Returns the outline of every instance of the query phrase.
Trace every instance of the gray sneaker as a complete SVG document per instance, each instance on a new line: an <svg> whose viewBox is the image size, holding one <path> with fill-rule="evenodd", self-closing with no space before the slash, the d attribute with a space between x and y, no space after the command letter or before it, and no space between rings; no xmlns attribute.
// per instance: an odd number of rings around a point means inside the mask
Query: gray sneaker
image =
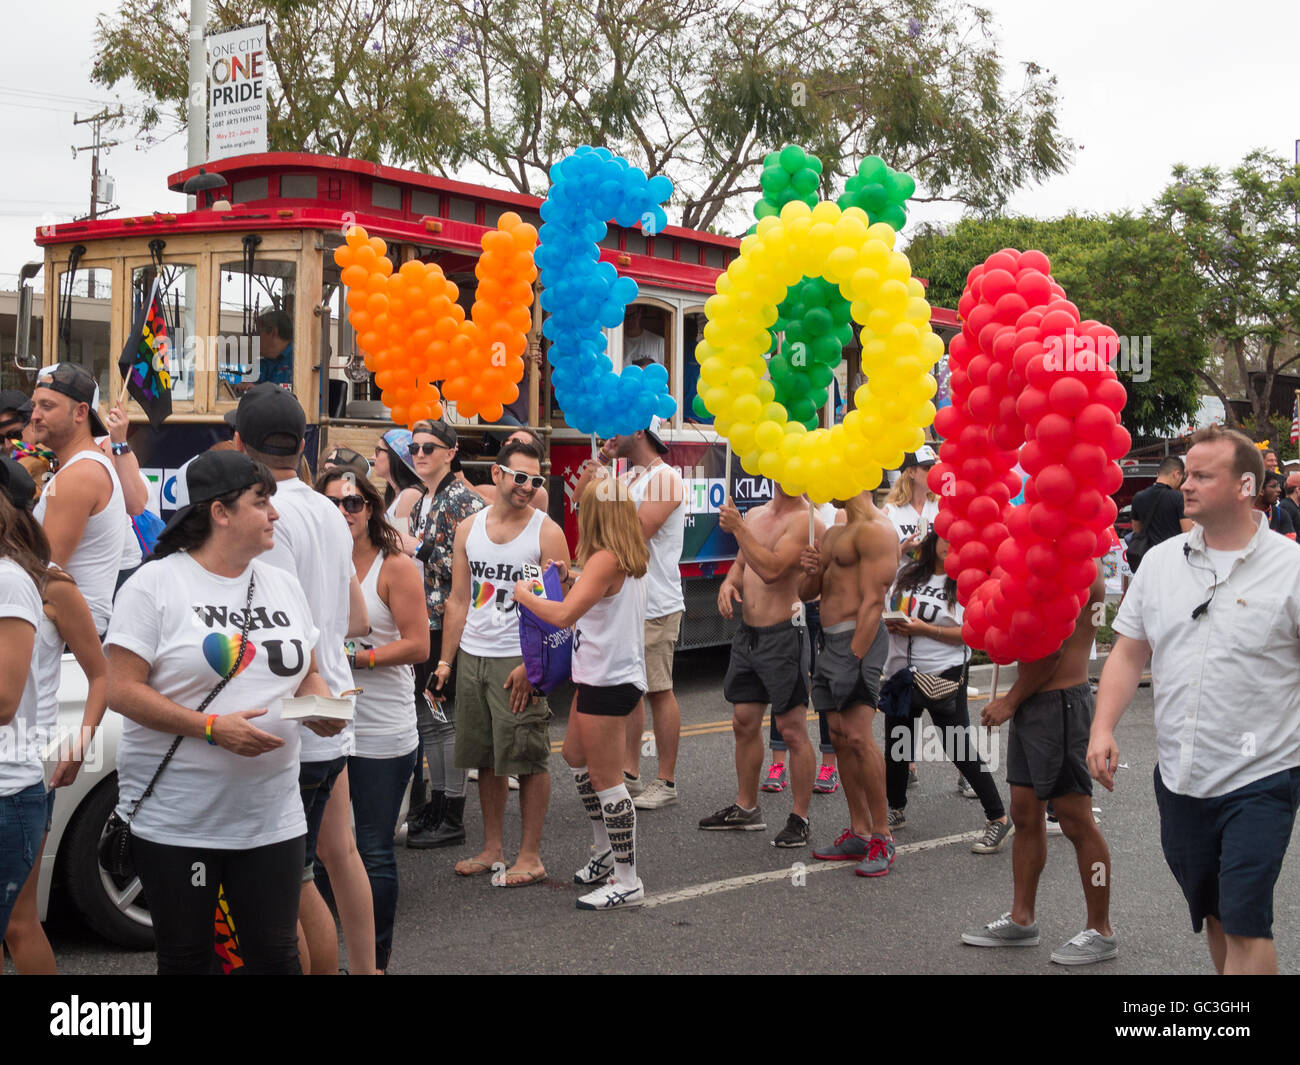
<svg viewBox="0 0 1300 1065"><path fill-rule="evenodd" d="M964 798L973 799L978 797L977 793L973 786L963 776L958 778L957 787L957 794Z"/></svg>
<svg viewBox="0 0 1300 1065"><path fill-rule="evenodd" d="M764 830L767 826L762 817L761 812L757 807L747 812L737 805L733 804L701 820L698 827L702 830L729 830L752 831Z"/></svg>
<svg viewBox="0 0 1300 1065"><path fill-rule="evenodd" d="M1118 955L1117 937L1107 937L1092 929L1087 929L1077 935L1051 953L1051 961L1065 965L1084 965L1096 962L1115 959Z"/></svg>
<svg viewBox="0 0 1300 1065"><path fill-rule="evenodd" d="M892 838L874 835L867 842L868 846L866 858L855 867L855 875L867 877L877 877L887 875L895 857L895 844Z"/></svg>
<svg viewBox="0 0 1300 1065"><path fill-rule="evenodd" d="M1003 821L987 821L984 837L972 845L972 852L978 854L990 854L998 852L1003 844L1014 832L1014 827L1008 818Z"/></svg>
<svg viewBox="0 0 1300 1065"><path fill-rule="evenodd" d="M963 932L961 938L964 944L985 947L997 947L1010 946L1021 947L1038 946L1040 939L1036 924L1021 926L1013 922L1009 911L981 929Z"/></svg>
<svg viewBox="0 0 1300 1065"><path fill-rule="evenodd" d="M645 786L641 777L638 776L634 777L624 771L623 776L623 782L628 792L630 797L635 798L640 795L645 791Z"/></svg>
<svg viewBox="0 0 1300 1065"><path fill-rule="evenodd" d="M855 834L848 828L831 844L813 850L813 858L824 861L850 861L859 862L866 857L868 850L868 840Z"/></svg>

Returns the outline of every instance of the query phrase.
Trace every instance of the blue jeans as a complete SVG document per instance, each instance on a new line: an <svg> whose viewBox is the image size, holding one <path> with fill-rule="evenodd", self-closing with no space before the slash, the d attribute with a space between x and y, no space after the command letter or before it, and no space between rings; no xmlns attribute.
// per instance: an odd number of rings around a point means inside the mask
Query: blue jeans
<svg viewBox="0 0 1300 1065"><path fill-rule="evenodd" d="M365 866L373 897L377 969L387 969L392 944L398 888L394 840L402 798L415 766L416 751L389 759L349 757L348 764L357 847Z"/></svg>
<svg viewBox="0 0 1300 1065"><path fill-rule="evenodd" d="M37 782L13 795L0 797L0 939L2 939L14 904L32 869L43 838L47 812L46 788L43 782Z"/></svg>
<svg viewBox="0 0 1300 1065"><path fill-rule="evenodd" d="M303 878L305 884L313 879L312 871L316 860L316 849L319 832L325 810L335 782L347 766L348 760L346 756L341 756L336 759L316 762L304 762L300 764L299 785L307 823L307 831L305 839L305 868Z"/></svg>

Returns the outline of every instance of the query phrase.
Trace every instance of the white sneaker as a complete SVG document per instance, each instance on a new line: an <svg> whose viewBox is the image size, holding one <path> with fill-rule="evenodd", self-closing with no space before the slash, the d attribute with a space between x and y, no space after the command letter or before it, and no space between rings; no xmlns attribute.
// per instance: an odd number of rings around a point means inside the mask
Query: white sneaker
<svg viewBox="0 0 1300 1065"><path fill-rule="evenodd" d="M607 910L640 906L644 900L644 890L642 882L639 878L632 888L624 887L612 881L581 897L576 902L576 908L584 910Z"/></svg>
<svg viewBox="0 0 1300 1065"><path fill-rule="evenodd" d="M520 785L517 776L512 775L508 777L508 790L512 791L516 791L520 790Z"/></svg>
<svg viewBox="0 0 1300 1065"><path fill-rule="evenodd" d="M641 776L633 777L624 770L623 777L623 783L627 790L630 797L635 798L641 795L647 789Z"/></svg>
<svg viewBox="0 0 1300 1065"><path fill-rule="evenodd" d="M467 780L471 782L478 782L479 778L479 769L471 769L467 771Z"/></svg>
<svg viewBox="0 0 1300 1065"><path fill-rule="evenodd" d="M671 786L660 779L656 779L633 799L633 805L638 809L656 809L679 803L678 790L675 785Z"/></svg>
<svg viewBox="0 0 1300 1065"><path fill-rule="evenodd" d="M612 850L606 850L600 854L596 854L593 847L588 863L574 874L574 883L582 885L593 885L607 882L615 870L615 865L612 855Z"/></svg>

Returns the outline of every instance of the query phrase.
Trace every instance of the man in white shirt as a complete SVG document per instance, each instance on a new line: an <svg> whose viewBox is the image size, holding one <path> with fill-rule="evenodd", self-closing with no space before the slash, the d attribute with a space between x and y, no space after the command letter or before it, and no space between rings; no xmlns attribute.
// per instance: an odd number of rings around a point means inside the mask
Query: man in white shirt
<svg viewBox="0 0 1300 1065"><path fill-rule="evenodd" d="M663 336L644 330L642 323L643 311L641 306L634 304L628 306L625 316L623 342L625 365L645 366L654 363L665 364L665 341Z"/></svg>
<svg viewBox="0 0 1300 1065"><path fill-rule="evenodd" d="M1186 898L1195 932L1205 923L1210 954L1219 973L1276 973L1277 965L1272 933L1272 897L1300 802L1300 545L1274 534L1253 505L1266 470L1258 450L1244 434L1214 426L1193 435L1184 484L1185 515L1198 525L1153 547L1145 556L1113 624L1117 639L1101 677L1087 757L1090 774L1111 791L1120 754L1113 731L1136 690L1147 660L1151 659L1158 760L1154 780L1165 857Z"/></svg>

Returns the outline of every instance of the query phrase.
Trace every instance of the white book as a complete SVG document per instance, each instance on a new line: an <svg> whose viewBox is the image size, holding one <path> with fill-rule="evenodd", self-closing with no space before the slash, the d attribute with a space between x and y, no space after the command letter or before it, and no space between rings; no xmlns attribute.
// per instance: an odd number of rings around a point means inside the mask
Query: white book
<svg viewBox="0 0 1300 1065"><path fill-rule="evenodd" d="M281 719L293 721L326 720L352 721L354 716L354 699L349 697L329 697L314 694L283 699L281 706Z"/></svg>

